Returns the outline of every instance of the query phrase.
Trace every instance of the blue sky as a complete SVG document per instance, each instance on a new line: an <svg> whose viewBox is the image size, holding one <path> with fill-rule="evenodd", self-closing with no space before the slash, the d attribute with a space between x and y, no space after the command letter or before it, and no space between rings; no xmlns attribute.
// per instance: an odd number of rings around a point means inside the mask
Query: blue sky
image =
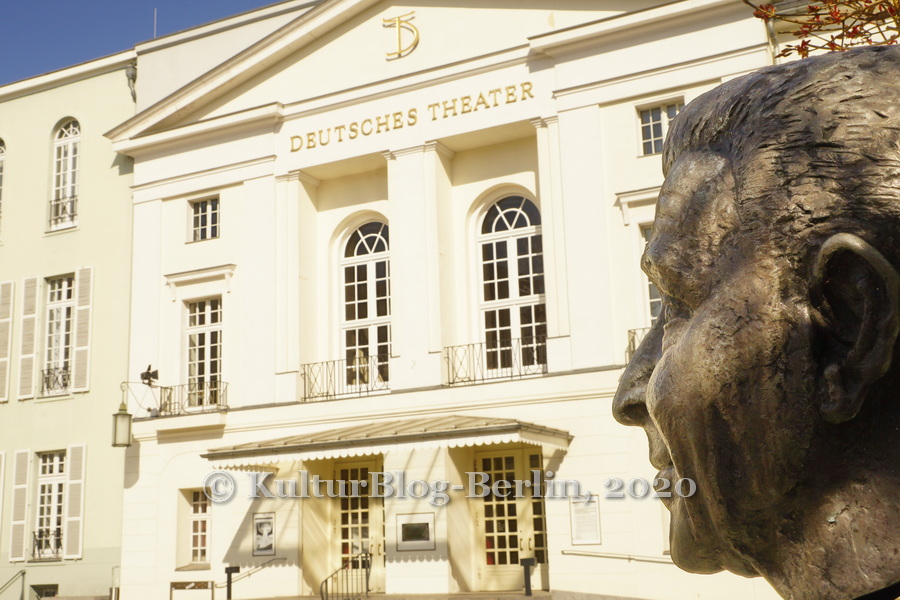
<svg viewBox="0 0 900 600"><path fill-rule="evenodd" d="M157 35L164 35L259 7L277 3L277 0L3 0L0 18L0 85L23 79L131 48L137 43L154 38L154 8L157 8Z"/></svg>

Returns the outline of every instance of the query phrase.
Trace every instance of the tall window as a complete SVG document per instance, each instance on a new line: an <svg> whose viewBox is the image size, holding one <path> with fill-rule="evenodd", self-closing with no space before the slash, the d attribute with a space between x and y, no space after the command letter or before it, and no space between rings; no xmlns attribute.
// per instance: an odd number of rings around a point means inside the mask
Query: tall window
<svg viewBox="0 0 900 600"><path fill-rule="evenodd" d="M647 279L647 285L650 320L650 326L654 325L661 312L662 306L661 296L659 291L654 284ZM652 230L652 225L641 226L641 233L645 243L649 242Z"/></svg>
<svg viewBox="0 0 900 600"><path fill-rule="evenodd" d="M341 265L344 284L344 310L343 329L346 382L348 386L368 386L374 384L386 384L389 380L389 363L391 338L390 303L389 229L385 223L371 222L362 226L351 235L346 245Z"/></svg>
<svg viewBox="0 0 900 600"><path fill-rule="evenodd" d="M47 291L46 304L47 310L44 367L42 373L42 393L48 395L67 393L70 384L73 334L74 298L74 275L67 275L47 280Z"/></svg>
<svg viewBox="0 0 900 600"><path fill-rule="evenodd" d="M202 200L196 201L190 203L191 213L191 241L200 241L219 237L219 198L211 198Z"/></svg>
<svg viewBox="0 0 900 600"><path fill-rule="evenodd" d="M2 218L2 204L3 188L4 170L4 166L6 154L6 149L5 142L0 138L0 218Z"/></svg>
<svg viewBox="0 0 900 600"><path fill-rule="evenodd" d="M210 511L209 500L206 494L203 490L193 490L191 493L191 512L190 516L191 528L191 563L209 563L209 558L208 554L209 548L210 518Z"/></svg>
<svg viewBox="0 0 900 600"><path fill-rule="evenodd" d="M526 368L546 365L546 318L544 272L540 213L534 203L522 196L510 196L497 201L488 211L484 219L479 240L482 265L482 298L481 309L485 338L486 366L488 370Z"/></svg>
<svg viewBox="0 0 900 600"><path fill-rule="evenodd" d="M80 159L80 124L75 120L70 120L62 125L55 136L54 151L54 187L50 205L50 213L49 224L51 230L74 226L76 222Z"/></svg>
<svg viewBox="0 0 900 600"><path fill-rule="evenodd" d="M661 153L665 137L670 123L684 106L682 102L675 102L667 104L639 110L641 126L642 152L644 156Z"/></svg>
<svg viewBox="0 0 900 600"><path fill-rule="evenodd" d="M33 558L59 558L62 550L62 536L64 515L66 451L55 452L38 454L39 468L37 486L38 495L37 499L36 522L34 532Z"/></svg>
<svg viewBox="0 0 900 600"><path fill-rule="evenodd" d="M187 303L188 325L187 332L188 354L188 385L187 394L188 405L194 407L218 404L224 389L222 378L222 307L221 296Z"/></svg>

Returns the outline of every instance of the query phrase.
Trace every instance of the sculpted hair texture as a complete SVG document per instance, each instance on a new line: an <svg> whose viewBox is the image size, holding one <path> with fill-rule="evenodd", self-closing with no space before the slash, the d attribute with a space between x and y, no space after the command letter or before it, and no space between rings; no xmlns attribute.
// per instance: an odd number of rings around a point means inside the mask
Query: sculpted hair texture
<svg viewBox="0 0 900 600"><path fill-rule="evenodd" d="M732 80L690 103L674 121L663 154L665 173L682 152L701 149L715 150L732 158L740 218L744 227L789 254L802 263L831 234L842 231L853 233L880 249L896 267L900 261L900 92L900 47L872 47L764 68L751 75Z"/></svg>

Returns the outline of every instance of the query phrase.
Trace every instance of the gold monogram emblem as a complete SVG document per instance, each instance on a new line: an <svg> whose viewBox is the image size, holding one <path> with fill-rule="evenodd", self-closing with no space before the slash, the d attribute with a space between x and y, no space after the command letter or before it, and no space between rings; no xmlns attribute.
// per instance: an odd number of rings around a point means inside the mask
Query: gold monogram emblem
<svg viewBox="0 0 900 600"><path fill-rule="evenodd" d="M396 28L397 32L397 52L386 52L387 60L392 60L406 56L413 52L417 46L420 38L418 29L410 22L414 17L415 11L411 11L410 13L396 17L383 19L383 27ZM405 46L403 45L403 29L413 34L412 42Z"/></svg>

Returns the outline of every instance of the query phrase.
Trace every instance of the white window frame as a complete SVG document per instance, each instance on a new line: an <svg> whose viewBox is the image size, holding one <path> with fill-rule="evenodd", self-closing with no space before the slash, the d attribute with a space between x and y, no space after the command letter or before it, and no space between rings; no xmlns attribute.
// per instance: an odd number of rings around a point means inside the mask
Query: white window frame
<svg viewBox="0 0 900 600"><path fill-rule="evenodd" d="M187 386L186 395L186 405L187 409L215 406L222 402L224 394L223 365L223 317L224 313L222 295L187 300L185 304L185 360ZM198 357L192 353L192 349L203 350L204 357ZM201 374L196 366L203 366ZM217 303L217 308L213 308L213 303Z"/></svg>
<svg viewBox="0 0 900 600"><path fill-rule="evenodd" d="M53 190L49 206L48 229L53 231L75 227L77 223L80 158L81 130L79 122L74 119L69 119L59 127L54 137L53 162Z"/></svg>
<svg viewBox="0 0 900 600"><path fill-rule="evenodd" d="M65 450L59 451L37 453L37 467L35 513L33 535L33 559L61 560L63 553L63 542L62 535L66 524L65 517L68 492L66 482L67 454Z"/></svg>
<svg viewBox="0 0 900 600"><path fill-rule="evenodd" d="M189 500L190 510L189 520L190 524L189 534L190 544L190 565L206 565L210 563L209 555L211 546L210 542L211 524L211 502L203 488L189 491L191 495Z"/></svg>
<svg viewBox="0 0 900 600"><path fill-rule="evenodd" d="M661 314L662 308L662 304L661 293L649 279L646 274L641 271L641 276L644 283L643 288L643 294L647 327L652 327ZM649 235L652 230L653 222L649 223L643 223L638 226L639 235L641 236L642 245L641 255L649 240ZM654 304L658 307L658 311L655 316L653 312ZM654 299L654 291L656 296Z"/></svg>
<svg viewBox="0 0 900 600"><path fill-rule="evenodd" d="M546 367L546 331L547 327L546 292L546 264L544 260L542 225L524 227L500 232L482 233L485 221L488 217L491 208L508 198L523 198L533 204L540 217L540 206L530 195L519 192L511 192L502 195L487 203L484 210L476 221L476 248L475 257L477 266L476 289L478 305L477 328L479 340L485 351L485 371L491 374L512 368L499 363L497 368L490 368L489 353L485 316L488 311L509 309L511 340L518 340L518 344L524 344L520 312L522 307L543 305L544 309L543 333L544 343L538 343L535 338L528 347L533 349L534 357L538 362L525 368L541 365ZM519 272L517 248L517 239L531 238L541 235L541 257L544 292L520 297L518 286ZM485 288L483 246L489 243L494 244L506 240L508 268L509 297L505 299L485 300ZM523 360L521 356L512 356L512 366ZM523 352L524 348L513 345L513 352ZM499 346L501 353L505 346Z"/></svg>
<svg viewBox="0 0 900 600"><path fill-rule="evenodd" d="M386 386L390 380L390 361L392 337L391 324L391 283L389 226L385 221L367 221L355 228L340 247L339 273L340 291L340 347L346 371L343 375L349 388L374 384L376 388ZM355 269L357 274L360 267L365 269L366 277L364 286L366 297L361 303L347 301L350 286L347 277L347 269ZM367 330L368 341L365 347L361 346L357 339L356 354L348 345L348 334ZM365 306L366 318L348 318L348 309L352 305L355 309L360 303ZM378 281L385 281L385 294L378 295ZM378 340L378 333L386 328L386 340ZM378 270L380 262L384 264L385 273L379 277ZM379 231L363 234L363 228L372 229L377 226ZM384 251L374 251L382 241L385 247ZM351 256L347 256L350 243L355 245ZM378 314L382 302L386 309L382 315ZM364 348L367 355L358 355Z"/></svg>
<svg viewBox="0 0 900 600"><path fill-rule="evenodd" d="M46 318L44 336L41 376L41 396L65 395L70 391L74 372L76 292L75 274L68 274L45 279L46 290L44 314Z"/></svg>
<svg viewBox="0 0 900 600"><path fill-rule="evenodd" d="M683 108L685 103L683 97L675 97L664 100L643 104L636 106L638 151L638 157L657 156L662 153L662 147L669 129L670 122ZM653 135L652 127L655 121L644 122L644 113L652 113L653 110L660 110L659 128L660 136ZM650 127L651 138L645 138L646 127ZM650 152L646 151L645 144L651 144ZM670 113L669 108L674 108L674 114Z"/></svg>
<svg viewBox="0 0 900 600"><path fill-rule="evenodd" d="M221 234L221 201L219 196L211 196L188 201L188 243L200 242L219 238Z"/></svg>

